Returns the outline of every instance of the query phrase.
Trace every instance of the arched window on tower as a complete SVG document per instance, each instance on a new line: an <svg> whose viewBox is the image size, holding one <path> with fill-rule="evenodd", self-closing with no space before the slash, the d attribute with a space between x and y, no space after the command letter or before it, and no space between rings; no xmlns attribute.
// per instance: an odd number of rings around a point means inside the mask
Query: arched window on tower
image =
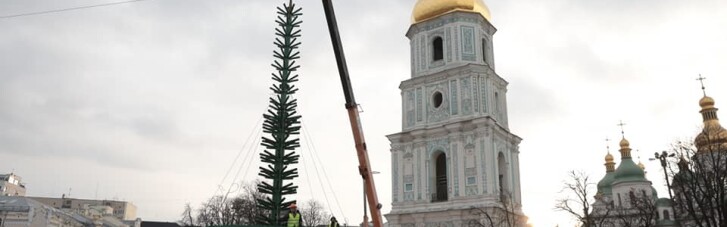
<svg viewBox="0 0 727 227"><path fill-rule="evenodd" d="M505 199L507 195L509 192L509 186L508 177L509 175L507 165L504 154L500 152L497 159L499 176L498 175L499 184L499 188L501 195L501 199Z"/></svg>
<svg viewBox="0 0 727 227"><path fill-rule="evenodd" d="M666 220L671 220L670 215L668 210L663 210L663 219Z"/></svg>
<svg viewBox="0 0 727 227"><path fill-rule="evenodd" d="M486 39L483 38L482 41L482 58L484 63L487 63L487 44Z"/></svg>
<svg viewBox="0 0 727 227"><path fill-rule="evenodd" d="M440 153L433 155L434 161L434 186L435 192L432 196L432 201L435 202L447 201L448 197L448 186L447 171L446 154L442 152L438 152Z"/></svg>
<svg viewBox="0 0 727 227"><path fill-rule="evenodd" d="M498 92L495 92L494 97L494 105L495 113L499 115L500 111L499 104L499 96Z"/></svg>
<svg viewBox="0 0 727 227"><path fill-rule="evenodd" d="M441 37L436 37L433 41L432 45L433 49L433 61L443 60L443 41Z"/></svg>

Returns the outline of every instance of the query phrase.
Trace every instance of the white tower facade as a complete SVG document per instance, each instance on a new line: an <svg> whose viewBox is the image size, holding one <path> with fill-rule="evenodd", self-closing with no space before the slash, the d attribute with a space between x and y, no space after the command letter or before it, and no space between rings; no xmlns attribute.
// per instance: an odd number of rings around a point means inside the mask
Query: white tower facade
<svg viewBox="0 0 727 227"><path fill-rule="evenodd" d="M521 211L521 196L518 146L522 139L509 131L506 100L507 82L495 72L492 39L496 29L490 22L490 12L481 0L419 0L416 4L413 15L413 22L407 33L411 48L411 77L400 84L402 100L402 132L387 136L391 143L392 177L392 211L386 216L390 226L418 227L422 226L463 226L477 222L489 226L485 213L495 222L510 226L525 226L525 218Z"/></svg>

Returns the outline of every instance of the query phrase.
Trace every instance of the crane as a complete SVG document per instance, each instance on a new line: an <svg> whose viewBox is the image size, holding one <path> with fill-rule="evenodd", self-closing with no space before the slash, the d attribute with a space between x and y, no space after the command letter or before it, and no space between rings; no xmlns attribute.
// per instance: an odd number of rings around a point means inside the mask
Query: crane
<svg viewBox="0 0 727 227"><path fill-rule="evenodd" d="M345 100L345 107L347 110L351 127L352 128L355 146L359 162L359 172L363 179L364 183L364 188L371 215L373 220L374 227L383 227L382 215L380 210L382 206L378 201L374 180L372 176L372 172L365 141L360 119L358 105L355 101L344 53L332 4L332 0L322 0L328 27L337 63L339 73L342 84ZM364 225L368 226L367 220L364 220Z"/></svg>

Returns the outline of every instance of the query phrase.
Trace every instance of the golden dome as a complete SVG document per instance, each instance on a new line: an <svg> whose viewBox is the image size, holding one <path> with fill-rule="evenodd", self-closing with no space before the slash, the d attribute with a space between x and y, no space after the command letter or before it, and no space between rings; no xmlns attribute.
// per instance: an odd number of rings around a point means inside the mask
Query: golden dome
<svg viewBox="0 0 727 227"><path fill-rule="evenodd" d="M710 122L705 124L705 127L702 132L697 135L695 139L695 144L699 152L703 152L720 151L727 149L727 131L717 122Z"/></svg>
<svg viewBox="0 0 727 227"><path fill-rule="evenodd" d="M610 163L614 161L614 157L609 153L605 156L605 161L608 163Z"/></svg>
<svg viewBox="0 0 727 227"><path fill-rule="evenodd" d="M620 145L621 149L628 148L629 148L630 144L629 141L624 138L620 141Z"/></svg>
<svg viewBox="0 0 727 227"><path fill-rule="evenodd" d="M703 108L701 109L706 109L713 108L715 104L715 103L714 99L708 96L704 96L701 100L700 98L699 105Z"/></svg>
<svg viewBox="0 0 727 227"><path fill-rule="evenodd" d="M475 12L480 14L489 21L491 21L491 16L488 8L482 0L418 0L414 7L412 15L412 24L418 23L444 14L453 11Z"/></svg>
<svg viewBox="0 0 727 227"><path fill-rule="evenodd" d="M699 103L702 108L700 112L703 116L704 126L702 132L697 135L695 139L695 144L699 152L721 151L727 149L727 131L721 126L717 117L717 108L715 108L715 102L713 98L705 95L704 97L700 99Z"/></svg>

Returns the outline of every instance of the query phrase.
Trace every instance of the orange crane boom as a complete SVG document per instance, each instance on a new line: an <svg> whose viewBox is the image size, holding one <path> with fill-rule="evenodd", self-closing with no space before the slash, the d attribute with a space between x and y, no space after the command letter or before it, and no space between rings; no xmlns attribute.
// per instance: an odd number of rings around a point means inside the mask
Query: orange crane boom
<svg viewBox="0 0 727 227"><path fill-rule="evenodd" d="M332 0L322 0L329 31L337 63L339 73L341 80L346 102L345 106L347 110L352 130L357 154L359 162L359 171L364 181L364 188L370 211L373 221L374 227L383 227L383 222L380 209L382 206L378 201L374 180L372 176L372 172L360 119L358 106L355 100L348 71L335 16L334 10L332 4ZM368 222L363 224L368 227Z"/></svg>

